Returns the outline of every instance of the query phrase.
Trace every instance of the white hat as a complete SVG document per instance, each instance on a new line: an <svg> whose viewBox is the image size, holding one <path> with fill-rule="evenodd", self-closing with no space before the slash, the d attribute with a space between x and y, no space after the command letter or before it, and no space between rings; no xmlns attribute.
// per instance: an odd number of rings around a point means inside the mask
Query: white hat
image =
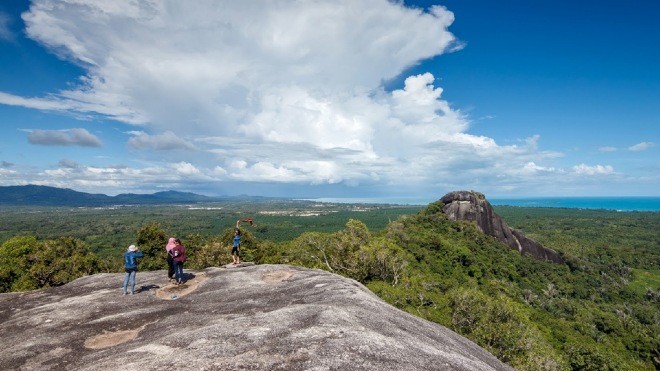
<svg viewBox="0 0 660 371"><path fill-rule="evenodd" d="M136 246L134 245L130 245L128 248L129 251L133 252L137 250Z"/></svg>

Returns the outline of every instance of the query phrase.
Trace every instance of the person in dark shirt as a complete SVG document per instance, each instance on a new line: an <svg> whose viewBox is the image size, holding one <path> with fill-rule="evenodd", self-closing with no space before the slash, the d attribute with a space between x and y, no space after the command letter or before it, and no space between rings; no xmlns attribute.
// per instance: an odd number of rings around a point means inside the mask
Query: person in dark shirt
<svg viewBox="0 0 660 371"><path fill-rule="evenodd" d="M178 286L179 285L183 284L183 279L184 275L183 270L183 266L186 259L185 251L185 247L181 243L180 239L176 238L175 241L175 245L171 250L175 266L175 278Z"/></svg>

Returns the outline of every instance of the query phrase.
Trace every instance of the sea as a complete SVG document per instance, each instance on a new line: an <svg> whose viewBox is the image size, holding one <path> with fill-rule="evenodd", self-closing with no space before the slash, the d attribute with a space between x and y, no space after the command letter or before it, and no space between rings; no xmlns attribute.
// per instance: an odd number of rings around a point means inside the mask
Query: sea
<svg viewBox="0 0 660 371"><path fill-rule="evenodd" d="M564 197L550 197L546 198L488 199L492 205L505 205L525 207L540 207L563 208L590 209L601 209L619 211L647 211L660 212L660 197Z"/></svg>
<svg viewBox="0 0 660 371"><path fill-rule="evenodd" d="M660 197L544 197L540 198L487 198L491 205L498 206L538 207L559 208L592 209L598 209L618 211L643 211L660 212ZM429 200L409 198L315 198L305 200L321 202L342 203L387 204L404 205L427 205L438 200Z"/></svg>

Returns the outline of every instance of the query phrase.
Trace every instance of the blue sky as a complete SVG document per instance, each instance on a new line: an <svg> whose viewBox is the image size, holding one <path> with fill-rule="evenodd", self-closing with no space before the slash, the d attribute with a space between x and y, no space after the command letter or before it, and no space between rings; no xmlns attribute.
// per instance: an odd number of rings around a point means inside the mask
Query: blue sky
<svg viewBox="0 0 660 371"><path fill-rule="evenodd" d="M451 190L477 190L492 198L558 196L660 196L660 21L660 1L567 1L485 1L467 0L390 2L381 0L299 1L237 1L4 0L0 2L0 122L4 139L0 147L0 185L40 184L108 195L176 190L211 195L249 195L305 197L345 197L434 201Z"/></svg>

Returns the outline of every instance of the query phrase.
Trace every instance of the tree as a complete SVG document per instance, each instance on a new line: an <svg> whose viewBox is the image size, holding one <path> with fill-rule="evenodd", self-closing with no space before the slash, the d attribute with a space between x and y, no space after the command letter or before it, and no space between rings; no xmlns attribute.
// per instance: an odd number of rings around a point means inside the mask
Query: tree
<svg viewBox="0 0 660 371"><path fill-rule="evenodd" d="M326 270L335 273L337 268L334 264L336 260L335 254L335 250L331 247L330 240L333 237L329 234L317 232L305 232L290 242L285 244L285 253L282 254L281 262L283 263L299 265L311 268L317 268Z"/></svg>
<svg viewBox="0 0 660 371"><path fill-rule="evenodd" d="M618 358L615 353L607 351L594 344L576 343L571 343L566 346L565 351L569 361L569 365L572 370L589 371L622 371L627 369Z"/></svg>
<svg viewBox="0 0 660 371"><path fill-rule="evenodd" d="M139 249L144 253L144 257L140 259L139 265L141 270L158 270L167 268L166 252L165 248L168 238L166 232L162 229L160 227L158 223L152 223L150 224L144 225L138 230L136 244Z"/></svg>
<svg viewBox="0 0 660 371"><path fill-rule="evenodd" d="M99 258L89 251L81 240L70 237L61 237L55 240L38 241L34 236L12 238L4 243L0 249L0 288L3 292L31 290L62 285L82 276L96 273L100 271L101 264Z"/></svg>
<svg viewBox="0 0 660 371"><path fill-rule="evenodd" d="M365 258L364 265L366 267L368 275L365 280L377 279L397 286L401 277L405 272L410 260L414 259L411 255L406 253L403 249L390 239L382 237L378 237L362 247L363 254Z"/></svg>
<svg viewBox="0 0 660 371"><path fill-rule="evenodd" d="M520 305L508 298L503 296L495 299L489 297L477 290L457 288L450 293L452 317L452 329L476 342L501 360L520 369L560 369L563 362L560 357L553 352L551 346L547 343L525 315Z"/></svg>
<svg viewBox="0 0 660 371"><path fill-rule="evenodd" d="M32 251L35 251L40 244L34 236L17 236L6 241L0 248L0 292L5 292L25 290L29 290L38 288L36 284L27 279L22 279L29 268L29 256Z"/></svg>

